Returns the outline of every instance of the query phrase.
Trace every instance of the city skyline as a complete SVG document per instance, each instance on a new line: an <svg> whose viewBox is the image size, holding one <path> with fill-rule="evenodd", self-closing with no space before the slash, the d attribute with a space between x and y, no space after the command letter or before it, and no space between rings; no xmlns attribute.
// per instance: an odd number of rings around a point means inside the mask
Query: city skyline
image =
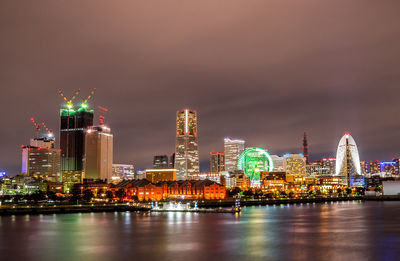
<svg viewBox="0 0 400 261"><path fill-rule="evenodd" d="M35 136L40 138L41 135L46 136L46 133L51 133L51 134L53 138L53 130L51 129L49 130L46 125L41 130L40 132L38 128L36 128L36 124L33 119L33 118L29 119L33 122L34 122L34 126ZM82 102L72 102L71 106L78 107L81 109L84 108L84 109L89 111L93 111L92 105L84 99L82 99ZM209 158L207 159L200 160L200 172L210 171L211 170L203 165L210 164L210 158ZM284 156L284 154L293 153L299 153L304 149L304 143L302 143L303 146L299 146L296 151L287 151L284 153L278 154L280 153L271 153L274 155L280 156ZM97 114L92 114L91 118L93 118L93 124L96 124L94 118L98 118L99 122L99 124L104 124L104 118L101 120L100 118L102 117L100 112L95 113ZM68 106L68 102L67 102L63 105L61 105L61 109L60 111L61 115L65 114L65 110ZM198 127L197 118L197 112L198 111L194 110L195 116L194 117L196 127L195 128L195 133L197 137L197 133L196 131ZM184 113L181 115L186 115L189 110L190 109L183 109L182 111L178 110L176 115L179 115L179 113ZM342 142L344 136L350 136L350 132L345 132L343 137L341 138L340 142ZM231 138L225 137L222 143L222 147L224 147L224 141L226 144L226 140L231 140ZM322 157L320 158L314 158L311 156L312 161L319 161L323 159ZM133 164L133 165L137 166L135 162L129 162L127 163L122 163L125 164ZM368 160L360 159L360 161L374 161L377 159ZM143 170L150 167L152 165L148 165L142 168ZM62 137L60 136L62 132L61 131L59 135L55 134L56 137ZM328 155L329 158L335 158L335 155L332 156ZM179 121L177 121L176 124L179 129ZM304 142L304 135L301 140L298 141ZM186 121L189 119L184 117L182 118ZM60 146L56 141L56 147ZM251 146L246 146L243 147L246 148L250 148ZM181 123L182 124L183 128L185 124ZM241 141L245 142L245 140L238 140ZM233 141L237 140L239 139L233 139ZM91 94L92 96L93 94L93 90ZM153 159L153 165L154 163L154 157ZM116 162L117 165L120 162ZM55 138L56 140L57 142L57 138ZM391 159L387 159L385 160L389 160ZM10 173L8 174L12 174L14 173ZM178 120L177 117L176 120ZM138 169L141 170L141 168Z"/></svg>
<svg viewBox="0 0 400 261"><path fill-rule="evenodd" d="M54 3L48 4L27 2L24 10L14 2L1 3L0 13L5 26L0 29L5 40L1 43L0 84L2 91L0 102L4 127L0 129L2 148L0 152L0 168L14 175L20 171L20 146L35 135L28 118L34 117L45 121L55 134L59 131L58 112L62 102L56 94L59 89L71 96L78 87L87 92L95 86L99 90L91 101L93 109L100 105L111 109L106 119L114 134L115 162L133 164L141 169L151 166L154 155L171 154L174 150L175 136L174 111L183 108L196 109L199 113L199 147L201 167L208 168L209 151L222 151L224 137L235 137L246 140L247 146L261 146L273 154L300 153L302 133L307 131L310 161L335 156L337 143L344 132L349 131L357 141L361 160L388 160L399 155L397 133L400 124L393 119L400 108L397 101L400 91L398 87L399 75L396 57L400 55L398 17L396 10L400 3L364 3L362 13L357 3L346 3L346 9L339 3L259 3L252 5L232 3L227 7L203 1L201 5L154 3L131 3L124 7L99 1L92 11L80 8L78 4L69 2L61 8ZM318 31L310 21L318 21ZM54 14L47 17L43 13Z"/></svg>

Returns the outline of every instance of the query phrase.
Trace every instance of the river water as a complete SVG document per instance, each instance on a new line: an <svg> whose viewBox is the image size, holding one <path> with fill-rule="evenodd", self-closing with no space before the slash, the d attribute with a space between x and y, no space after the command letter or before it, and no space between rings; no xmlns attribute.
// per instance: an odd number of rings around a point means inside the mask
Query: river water
<svg viewBox="0 0 400 261"><path fill-rule="evenodd" d="M93 260L97 261L110 260L242 260L400 260L400 202L364 202L355 201L338 203L245 207L240 215L228 214L164 213L97 213L46 215L0 216L0 260L53 260L58 261Z"/></svg>

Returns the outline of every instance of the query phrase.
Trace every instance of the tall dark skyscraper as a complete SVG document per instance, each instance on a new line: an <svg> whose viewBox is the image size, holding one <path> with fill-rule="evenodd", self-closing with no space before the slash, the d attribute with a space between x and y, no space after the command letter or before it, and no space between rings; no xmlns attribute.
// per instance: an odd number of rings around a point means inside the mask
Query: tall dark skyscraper
<svg viewBox="0 0 400 261"><path fill-rule="evenodd" d="M168 156L166 155L155 155L153 161L153 168L156 169L164 169L169 168L168 160Z"/></svg>
<svg viewBox="0 0 400 261"><path fill-rule="evenodd" d="M309 162L309 157L308 146L308 142L306 132L304 132L304 135L302 140L303 142L303 154L306 159L306 164L310 163Z"/></svg>
<svg viewBox="0 0 400 261"><path fill-rule="evenodd" d="M194 174L199 173L199 160L198 147L197 124L197 112L187 109L182 110L178 110L176 116L176 139L175 162L175 167L178 171L177 180L183 180L189 179Z"/></svg>
<svg viewBox="0 0 400 261"><path fill-rule="evenodd" d="M87 128L93 125L93 110L89 110L88 107L87 100L81 104L79 108L75 110L71 98L66 104L66 108L60 109L60 138L61 160L61 169L62 181L68 184L78 183L81 182L84 177L84 165L85 143L85 136Z"/></svg>

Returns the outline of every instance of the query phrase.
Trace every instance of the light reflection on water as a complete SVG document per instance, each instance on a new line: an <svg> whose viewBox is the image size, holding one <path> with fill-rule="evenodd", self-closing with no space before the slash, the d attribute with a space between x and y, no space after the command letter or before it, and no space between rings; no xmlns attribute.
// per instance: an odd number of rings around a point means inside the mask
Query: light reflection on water
<svg viewBox="0 0 400 261"><path fill-rule="evenodd" d="M400 226L400 202L359 202L355 201L323 204L282 205L263 207L247 207L239 214L208 214L172 212L168 213L133 213L127 212L70 214L58 215L6 216L0 217L0 260L99 260L240 260L399 260Z"/></svg>

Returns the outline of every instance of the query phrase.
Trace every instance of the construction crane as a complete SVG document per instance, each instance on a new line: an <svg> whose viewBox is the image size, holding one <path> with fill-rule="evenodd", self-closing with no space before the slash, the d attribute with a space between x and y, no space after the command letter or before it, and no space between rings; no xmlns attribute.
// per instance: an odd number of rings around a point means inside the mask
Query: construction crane
<svg viewBox="0 0 400 261"><path fill-rule="evenodd" d="M38 138L39 137L39 133L41 126L41 124L36 122L33 116L32 118L31 116L30 120L33 124L35 128L36 135L35 138Z"/></svg>
<svg viewBox="0 0 400 261"><path fill-rule="evenodd" d="M36 138L39 138L39 133L41 128L45 129L48 137L52 137L53 135L53 131L46 126L45 122L39 123L33 118L35 117L31 117L30 120L33 124L35 128L36 136Z"/></svg>
<svg viewBox="0 0 400 261"><path fill-rule="evenodd" d="M42 127L46 130L48 137L52 137L53 135L53 130L48 128L45 123L46 122L42 122Z"/></svg>
<svg viewBox="0 0 400 261"><path fill-rule="evenodd" d="M103 115L109 111L108 109L101 106L98 106L99 112L100 110L99 119L99 124L102 128L104 126L105 116Z"/></svg>
<svg viewBox="0 0 400 261"><path fill-rule="evenodd" d="M85 108L85 110L88 106L87 102L92 98L96 90L96 88L92 88L94 89L92 90L87 98L83 100L82 98L82 105L81 103L82 108Z"/></svg>
<svg viewBox="0 0 400 261"><path fill-rule="evenodd" d="M62 91L60 89L59 91L59 95L63 98L66 103L66 106L68 109L72 109L74 107L72 101L73 103L73 101L77 96L80 92L80 88L78 88L78 89L75 93L71 98L71 99L66 98Z"/></svg>

